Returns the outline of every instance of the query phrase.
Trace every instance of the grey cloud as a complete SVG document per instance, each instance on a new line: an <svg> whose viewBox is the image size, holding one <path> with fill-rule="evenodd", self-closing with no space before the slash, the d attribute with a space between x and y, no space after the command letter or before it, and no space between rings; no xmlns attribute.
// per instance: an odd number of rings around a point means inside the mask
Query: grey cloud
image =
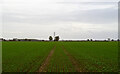
<svg viewBox="0 0 120 74"><path fill-rule="evenodd" d="M81 8L79 4L74 4L74 3L69 5L65 4L56 5L51 5L51 4L47 6L43 5L43 7L37 7L40 5L32 6L32 8L28 6L28 7L24 8L25 4L24 6L20 5L15 8L7 8L7 6L3 14L3 19L4 25L3 23L4 28L3 28L5 38L6 37L14 37L12 36L21 37L34 37L32 38L38 37L47 38L51 33L52 32L56 31L62 38L63 39L71 39L90 38L106 38L108 37L117 38L117 32L116 27L112 28L114 27L112 26L117 26L117 14L116 3L97 3L99 4L93 3L80 3L84 6L85 5L91 5L95 6L99 5L104 7L102 8L92 7L95 9L88 9L82 10L78 8ZM76 23L93 24L90 28L88 24L88 28L82 28L83 25L76 24ZM93 27L95 26L97 26L95 25L99 26L99 25L103 27L99 28ZM111 5L111 6L107 8L103 8L107 5ZM17 33L13 33L14 31L19 32ZM107 29L102 29L104 27ZM17 8L21 8L22 9L17 9ZM75 27L72 25L76 25ZM109 29L110 28L111 28L113 29ZM19 34L20 31L20 36ZM113 4L113 8L112 6ZM20 7L21 6L23 7ZM34 9L35 8L37 9ZM39 9L40 8L42 9ZM77 27L79 28L76 28ZM89 28L91 29L88 29ZM32 32L29 32L30 31Z"/></svg>
<svg viewBox="0 0 120 74"><path fill-rule="evenodd" d="M32 14L34 15L23 14L19 14L13 13L15 14L6 13L2 16L4 16L4 21L8 22L12 22L27 23L39 24L41 23L50 22L54 23L52 22L60 22L65 21L69 22L70 21L74 21L86 23L87 21L87 23L96 24L96 23L103 24L108 23L106 24L115 23L117 22L117 15L118 17L117 13L117 9L111 8L107 8L109 9L101 9L89 10L83 11L79 10L75 11L69 13L69 12L64 14L64 13L61 12L60 14L59 12L56 14L45 15L41 15L37 14L39 15L36 15Z"/></svg>

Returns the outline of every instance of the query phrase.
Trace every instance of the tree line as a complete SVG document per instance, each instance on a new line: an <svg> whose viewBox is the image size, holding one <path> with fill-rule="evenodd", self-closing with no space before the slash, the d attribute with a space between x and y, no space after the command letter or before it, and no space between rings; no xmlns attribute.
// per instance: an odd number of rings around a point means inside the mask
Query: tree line
<svg viewBox="0 0 120 74"><path fill-rule="evenodd" d="M60 40L60 37L59 36L55 36L54 38L51 36L49 36L49 40L44 40L32 39L27 38L23 39L14 38L12 39L8 39L0 38L0 41L71 41L69 42L73 41L71 42L76 41L120 41L119 39L116 40L108 38L109 39L101 40L95 40L91 39L81 40Z"/></svg>

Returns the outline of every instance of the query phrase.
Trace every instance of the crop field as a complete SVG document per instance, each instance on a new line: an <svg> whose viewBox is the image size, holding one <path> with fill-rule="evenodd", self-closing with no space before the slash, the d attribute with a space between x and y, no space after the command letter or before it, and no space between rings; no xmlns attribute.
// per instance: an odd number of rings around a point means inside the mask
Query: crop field
<svg viewBox="0 0 120 74"><path fill-rule="evenodd" d="M2 57L3 61L2 59L3 65L3 72L32 72L36 71L39 67L40 65L47 56L50 51L53 47L54 44L53 43L41 42L3 42L3 47L2 51L3 49Z"/></svg>
<svg viewBox="0 0 120 74"><path fill-rule="evenodd" d="M44 42L20 41L22 42L16 41L5 41L7 42L2 42L2 68L3 72L117 72L118 70L118 42L110 41L112 42Z"/></svg>

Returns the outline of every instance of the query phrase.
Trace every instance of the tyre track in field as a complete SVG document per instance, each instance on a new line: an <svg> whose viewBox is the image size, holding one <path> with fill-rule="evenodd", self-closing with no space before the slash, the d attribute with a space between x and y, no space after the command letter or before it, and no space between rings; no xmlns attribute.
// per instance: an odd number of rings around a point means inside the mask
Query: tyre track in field
<svg viewBox="0 0 120 74"><path fill-rule="evenodd" d="M49 64L51 58L53 54L55 49L56 49L56 44L54 47L50 52L45 60L42 64L37 72L46 72L45 69Z"/></svg>
<svg viewBox="0 0 120 74"><path fill-rule="evenodd" d="M72 64L77 72L86 72L88 71L84 69L83 70L83 65L78 62L71 54L67 52L63 44L62 46L62 50L63 48L64 52L69 58ZM81 65L82 67L80 67Z"/></svg>

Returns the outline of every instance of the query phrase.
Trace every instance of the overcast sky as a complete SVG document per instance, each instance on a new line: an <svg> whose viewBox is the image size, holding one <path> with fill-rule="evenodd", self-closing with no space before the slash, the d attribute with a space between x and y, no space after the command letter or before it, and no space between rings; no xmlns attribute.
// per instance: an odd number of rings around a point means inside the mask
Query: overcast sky
<svg viewBox="0 0 120 74"><path fill-rule="evenodd" d="M2 12L2 14L0 14L2 17L0 21L2 21L2 36L0 37L9 38L14 38L12 37L21 38L31 38L48 39L48 38L51 34L53 37L53 32L56 32L56 35L59 35L61 39L86 39L90 38L95 39L103 39L112 38L117 39L118 35L118 0L83 0L59 0L4 0L4 2L1 1L2 9L0 12Z"/></svg>

